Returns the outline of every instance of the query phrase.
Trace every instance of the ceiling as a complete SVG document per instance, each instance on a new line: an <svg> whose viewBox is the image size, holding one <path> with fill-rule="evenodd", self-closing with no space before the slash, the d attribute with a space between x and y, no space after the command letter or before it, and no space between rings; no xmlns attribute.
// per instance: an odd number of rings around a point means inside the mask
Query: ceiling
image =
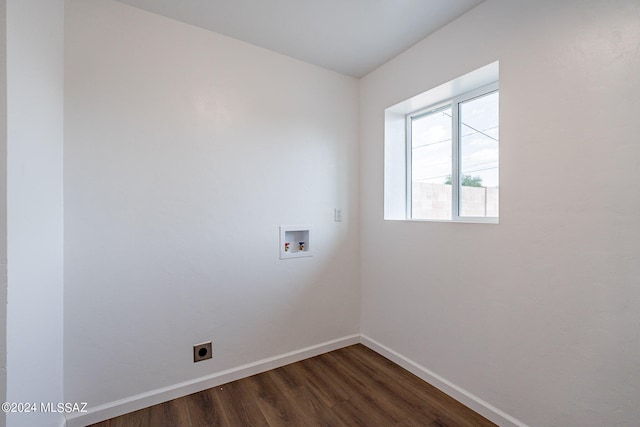
<svg viewBox="0 0 640 427"><path fill-rule="evenodd" d="M362 77L435 31L484 1L480 0L118 0L123 3L219 33L344 74L356 77Z"/></svg>

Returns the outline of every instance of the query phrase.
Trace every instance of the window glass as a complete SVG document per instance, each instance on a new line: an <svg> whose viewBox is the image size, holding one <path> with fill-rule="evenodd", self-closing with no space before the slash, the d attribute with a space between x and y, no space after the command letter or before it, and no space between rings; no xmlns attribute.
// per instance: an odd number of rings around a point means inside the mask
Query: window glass
<svg viewBox="0 0 640 427"><path fill-rule="evenodd" d="M452 198L451 184L452 162L452 124L451 105L422 115L411 118L411 167L412 217L418 219L451 219L452 213Z"/></svg>
<svg viewBox="0 0 640 427"><path fill-rule="evenodd" d="M498 217L499 181L499 99L498 92L497 91L463 102L459 103L459 127L460 143L459 154L460 162L459 177L460 181L459 216L464 217Z"/></svg>

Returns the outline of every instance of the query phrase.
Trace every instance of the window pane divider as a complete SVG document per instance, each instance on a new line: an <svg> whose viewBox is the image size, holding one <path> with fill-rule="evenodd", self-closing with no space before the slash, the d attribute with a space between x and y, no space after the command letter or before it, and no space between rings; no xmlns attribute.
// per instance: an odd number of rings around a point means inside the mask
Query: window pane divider
<svg viewBox="0 0 640 427"><path fill-rule="evenodd" d="M405 122L406 130L405 128L406 136L406 183L405 187L406 191L406 218L412 218L412 203L413 197L412 190L412 121L415 116L407 116Z"/></svg>
<svg viewBox="0 0 640 427"><path fill-rule="evenodd" d="M451 108L452 112L452 177L451 181L452 185L452 221L458 221L460 217L459 214L460 205L459 201L460 195L460 176L459 172L460 168L459 151L460 146L459 141L460 128L459 121L459 99L453 99Z"/></svg>

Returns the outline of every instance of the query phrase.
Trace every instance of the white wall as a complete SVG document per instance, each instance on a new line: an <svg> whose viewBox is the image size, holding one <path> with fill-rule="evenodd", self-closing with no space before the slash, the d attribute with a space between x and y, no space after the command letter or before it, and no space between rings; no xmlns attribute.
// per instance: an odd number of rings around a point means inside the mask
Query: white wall
<svg viewBox="0 0 640 427"><path fill-rule="evenodd" d="M7 319L6 315L7 273L7 189L7 160L6 156L7 144L7 119L6 78L6 0L0 0L0 398L2 402L6 401L7 372L6 367L6 345ZM0 413L0 427L4 427L6 423L6 417L5 413Z"/></svg>
<svg viewBox="0 0 640 427"><path fill-rule="evenodd" d="M358 249L358 81L232 39L107 0L70 0L66 2L65 31L65 400L89 402L92 407L144 393L359 332L360 304ZM311 224L314 228L313 257L279 261L279 225ZM192 344L212 339L214 360L193 364ZM333 223L333 208L343 207L343 223Z"/></svg>
<svg viewBox="0 0 640 427"><path fill-rule="evenodd" d="M7 0L6 5L7 39L7 198L8 305L7 310L7 400L11 402L62 402L62 309L62 233L63 217L62 194L63 88L63 0ZM61 414L39 413L32 414L8 414L6 423L12 427L25 426L60 426L64 421Z"/></svg>
<svg viewBox="0 0 640 427"><path fill-rule="evenodd" d="M640 417L640 287L640 257L638 253L640 194L635 188L640 167L638 118L640 114L640 5L636 2L594 1L525 1L489 0L361 80L361 203L362 333L532 426L594 426L635 425ZM383 221L383 109L496 60L500 60L501 132L500 225Z"/></svg>

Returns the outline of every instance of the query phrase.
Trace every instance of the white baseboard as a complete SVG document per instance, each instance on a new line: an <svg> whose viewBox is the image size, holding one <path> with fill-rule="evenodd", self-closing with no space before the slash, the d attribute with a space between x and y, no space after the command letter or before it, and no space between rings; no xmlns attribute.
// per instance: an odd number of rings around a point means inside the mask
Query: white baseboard
<svg viewBox="0 0 640 427"><path fill-rule="evenodd" d="M361 343L407 370L445 393L486 418L502 427L527 427L527 425L476 396L417 363L374 340L364 335L361 335Z"/></svg>
<svg viewBox="0 0 640 427"><path fill-rule="evenodd" d="M214 387L312 357L355 344L360 343L360 334L352 335L258 361L227 370L173 385L90 408L86 413L68 415L66 427L82 427L161 403Z"/></svg>

